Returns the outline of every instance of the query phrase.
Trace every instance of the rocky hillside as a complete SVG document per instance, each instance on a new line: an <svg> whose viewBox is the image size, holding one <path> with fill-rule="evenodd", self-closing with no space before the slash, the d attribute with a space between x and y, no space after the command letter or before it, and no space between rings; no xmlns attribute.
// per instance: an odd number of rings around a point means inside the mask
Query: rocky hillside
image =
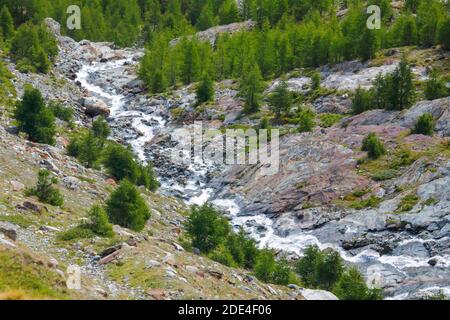
<svg viewBox="0 0 450 320"><path fill-rule="evenodd" d="M85 62L114 60L127 53L112 50L109 44L78 43L59 34L59 26L52 20L45 21L55 33L59 41L60 51L56 65L50 75L26 74L18 72L13 62L3 59L12 75L10 80L14 90L2 100L0 130L0 299L254 299L303 299L308 296L327 295L318 291L302 289L294 286L290 288L261 283L246 271L226 267L194 253L186 252L180 244L184 232L182 227L188 208L182 201L171 196L151 193L142 189L144 197L152 212L152 217L144 230L140 234L114 225L114 236L111 240L97 237L91 239L66 241L61 239L62 233L86 220L87 208L96 203L102 203L116 186L116 182L104 173L83 167L73 158L67 156L65 148L69 138L91 123L86 113L101 111L105 104L97 99L90 107L85 99L87 94L75 80L75 74ZM39 89L47 100L59 100L74 108L76 121L74 126L59 120L57 143L55 147L29 142L18 135L10 116L16 99L21 96L25 84L30 84ZM66 200L62 208L41 203L34 197L26 196L26 188L35 185L38 170L44 168L50 170L59 180L58 186ZM82 290L70 290L66 288L67 268L72 265L79 266L81 270Z"/></svg>
<svg viewBox="0 0 450 320"><path fill-rule="evenodd" d="M303 97L319 119L312 132L298 133L292 124L280 125L280 172L274 176L260 177L259 166L186 166L171 162L170 151L177 144L175 130L181 128L192 130L193 120L202 120L205 127L221 129L256 127L271 112L266 101L258 115L244 116L236 82L229 80L216 84L214 101L204 106L196 106L195 85L183 86L161 95L147 95L141 81L137 79L136 64L143 55L142 49L115 49L108 43L78 42L60 35L58 24L47 18L46 23L58 39L60 52L51 75L24 74L17 71L13 62L6 60L17 95L10 94L1 107L0 152L0 228L1 258L0 272L17 278L24 269L36 277L24 279L21 286L0 282L0 292L6 287L5 297L166 299L197 298L245 298L272 299L336 298L328 292L306 290L293 285L288 288L263 284L245 271L225 267L204 257L185 251L181 245L183 238L182 224L186 217L187 205L210 201L217 205L235 226L242 226L263 246L268 246L288 254L291 260L299 259L306 247L313 244L338 250L348 264L356 265L363 273L369 284L381 287L386 297L400 299L421 298L440 289L450 291L450 176L450 101L448 97L430 101L420 99L410 109L402 111L371 110L357 115L350 115L351 98L358 87L369 88L377 75L392 72L404 54L412 64L417 87L427 79L429 67L437 67L446 75L450 74L449 54L433 49L401 48L387 51L376 59L363 63L353 61L314 70L296 70L288 75L288 87L298 97ZM99 238L82 241L62 242L57 236L86 218L86 208L105 199L115 186L115 182L102 172L84 168L76 160L65 155L68 138L90 124L89 114L108 114L114 140L130 144L141 159L152 159L163 186L156 195L142 190L152 211L152 217L143 232L137 233L115 226L115 238L109 241ZM60 100L76 109L76 129L61 121L56 147L33 144L19 137L9 116L15 99L20 96L26 83L32 83L48 99ZM24 188L34 184L38 168L47 168L57 175L67 202L62 210L48 206L24 195ZM374 161L366 161L366 153L361 151L362 138L374 131L387 147L387 154ZM70 264L80 265L83 276L83 289L78 292L68 291L64 285L65 269ZM423 113L431 113L436 122L434 136L410 135L410 130ZM320 72L322 86L319 96L309 95L312 71ZM335 115L332 124L324 124L321 115ZM267 84L266 97L276 86L278 79ZM39 290L34 289L33 281L43 282ZM11 263L17 264L20 268L10 268Z"/></svg>

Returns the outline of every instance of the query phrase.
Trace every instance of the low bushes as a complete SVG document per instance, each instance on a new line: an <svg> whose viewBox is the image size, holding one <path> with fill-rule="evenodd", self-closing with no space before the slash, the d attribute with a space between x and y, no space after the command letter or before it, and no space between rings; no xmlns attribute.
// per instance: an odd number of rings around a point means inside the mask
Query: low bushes
<svg viewBox="0 0 450 320"><path fill-rule="evenodd" d="M57 178L51 175L50 171L44 169L39 171L37 185L34 187L26 191L26 195L32 195L37 196L40 201L51 205L58 206L62 206L64 201L63 197L58 189L57 189L52 186L58 183Z"/></svg>

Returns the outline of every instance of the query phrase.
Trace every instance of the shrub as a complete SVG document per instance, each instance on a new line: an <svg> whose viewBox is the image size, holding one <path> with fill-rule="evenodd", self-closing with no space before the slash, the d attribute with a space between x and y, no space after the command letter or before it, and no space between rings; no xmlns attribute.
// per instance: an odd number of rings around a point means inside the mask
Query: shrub
<svg viewBox="0 0 450 320"><path fill-rule="evenodd" d="M320 88L321 82L321 76L319 72L314 72L311 78L311 89L314 90L318 90Z"/></svg>
<svg viewBox="0 0 450 320"><path fill-rule="evenodd" d="M376 181L383 181L392 179L396 177L398 172L394 169L386 169L384 170L380 170L376 172L372 175L372 179Z"/></svg>
<svg viewBox="0 0 450 320"><path fill-rule="evenodd" d="M48 144L55 144L55 120L51 111L46 107L40 91L31 87L27 87L21 101L17 105L14 114L17 124L19 130L26 133L31 141Z"/></svg>
<svg viewBox="0 0 450 320"><path fill-rule="evenodd" d="M386 151L382 143L377 137L374 133L369 133L367 137L363 140L362 147L362 151L367 151L368 153L368 157L371 159L376 159L385 154L386 154Z"/></svg>
<svg viewBox="0 0 450 320"><path fill-rule="evenodd" d="M160 185L156 177L156 174L154 170L153 165L150 161L146 166L141 165L139 166L139 170L137 182L137 185L142 186L151 191L156 191Z"/></svg>
<svg viewBox="0 0 450 320"><path fill-rule="evenodd" d="M70 152L77 154L77 158L85 165L90 168L96 167L96 165L101 155L102 149L102 145L100 140L95 137L91 130L86 136L81 139L69 148Z"/></svg>
<svg viewBox="0 0 450 320"><path fill-rule="evenodd" d="M74 110L69 107L65 107L60 103L56 101L50 101L48 105L48 107L52 112L55 117L66 122L70 122L72 121L74 112L72 111Z"/></svg>
<svg viewBox="0 0 450 320"><path fill-rule="evenodd" d="M37 196L40 201L55 206L62 206L64 201L62 196L59 190L54 188L53 185L58 183L57 178L51 175L50 171L45 169L41 169L38 174L38 179L36 187L27 190L27 194Z"/></svg>
<svg viewBox="0 0 450 320"><path fill-rule="evenodd" d="M434 120L432 115L428 113L426 113L421 116L420 116L415 125L412 131L412 133L417 134L421 134L425 135L432 136L434 132L434 127L435 125Z"/></svg>
<svg viewBox="0 0 450 320"><path fill-rule="evenodd" d="M254 268L254 273L257 278L262 281L267 282L273 282L274 276L276 269L276 262L272 251L268 249L264 249L260 251L257 257Z"/></svg>
<svg viewBox="0 0 450 320"><path fill-rule="evenodd" d="M62 241L69 241L77 239L83 239L92 238L96 235L95 234L91 229L83 225L79 225L81 226L77 226L59 234L57 238Z"/></svg>
<svg viewBox="0 0 450 320"><path fill-rule="evenodd" d="M103 161L108 173L118 180L127 179L135 184L139 175L139 168L135 160L134 155L130 148L125 147L119 144L114 143L109 145L105 151L105 155Z"/></svg>
<svg viewBox="0 0 450 320"><path fill-rule="evenodd" d="M203 252L208 253L217 248L220 244L224 242L231 231L231 228L228 221L217 212L212 206L206 204L200 207L196 206L192 207L191 213L186 223L186 229L192 240L192 245Z"/></svg>
<svg viewBox="0 0 450 320"><path fill-rule="evenodd" d="M106 210L110 221L115 224L137 231L143 230L147 221L150 217L150 212L147 205L134 185L127 180L123 180L115 191L111 195L106 204Z"/></svg>
<svg viewBox="0 0 450 320"><path fill-rule="evenodd" d="M109 126L107 121L102 117L100 116L101 117L97 117L97 119L93 121L92 125L92 129L91 129L95 137L101 139L101 140L105 140L110 136L111 132L111 130Z"/></svg>
<svg viewBox="0 0 450 320"><path fill-rule="evenodd" d="M101 207L97 205L94 205L89 212L90 223L89 227L96 235L104 237L112 237L114 234L112 224L108 222L108 217L106 211Z"/></svg>
<svg viewBox="0 0 450 320"><path fill-rule="evenodd" d="M205 102L210 101L214 99L214 84L209 75L205 74L203 77L201 82L197 89L196 95L197 99L198 104Z"/></svg>
<svg viewBox="0 0 450 320"><path fill-rule="evenodd" d="M381 293L379 289L369 289L360 273L356 268L352 267L343 273L337 282L333 289L333 293L341 300L381 300L382 298Z"/></svg>
<svg viewBox="0 0 450 320"><path fill-rule="evenodd" d="M450 34L450 17L447 16L447 17L441 24L439 28L438 35L438 43L441 44L442 48L445 50L449 51L450 49L450 40L448 35Z"/></svg>
<svg viewBox="0 0 450 320"><path fill-rule="evenodd" d="M429 79L426 82L425 87L424 94L427 100L432 100L444 97L448 94L448 89L444 80L436 69L433 69L430 73Z"/></svg>
<svg viewBox="0 0 450 320"><path fill-rule="evenodd" d="M209 254L209 258L224 265L232 267L236 266L236 263L229 249L226 245L222 243L217 247Z"/></svg>
<svg viewBox="0 0 450 320"><path fill-rule="evenodd" d="M71 139L67 147L67 153L68 155L73 157L78 158L81 152L82 140L80 137L75 137Z"/></svg>
<svg viewBox="0 0 450 320"><path fill-rule="evenodd" d="M371 109L372 109L372 99L370 91L367 91L358 87L352 100L352 104L351 109L353 114L359 114Z"/></svg>
<svg viewBox="0 0 450 320"><path fill-rule="evenodd" d="M397 212L401 213L402 212L406 212L411 211L414 207L419 201L419 197L415 194L412 194L408 195L403 198L402 199L396 211Z"/></svg>
<svg viewBox="0 0 450 320"><path fill-rule="evenodd" d="M352 203L350 206L352 208L359 210L366 208L374 208L378 207L381 201L381 199L376 197L376 196L371 195L370 197L364 200L358 200Z"/></svg>
<svg viewBox="0 0 450 320"><path fill-rule="evenodd" d="M306 110L301 110L298 114L296 121L298 124L297 130L301 133L302 132L310 132L313 130L315 123L314 118L315 120L315 116L314 112L309 109L304 109Z"/></svg>
<svg viewBox="0 0 450 320"><path fill-rule="evenodd" d="M237 234L233 233L229 235L227 241L227 245L232 255L234 260L238 266L250 269L254 267L257 256L259 251L254 240L248 237L242 227Z"/></svg>
<svg viewBox="0 0 450 320"><path fill-rule="evenodd" d="M276 120L280 120L282 115L287 113L291 110L292 100L291 93L289 92L287 83L282 80L270 97L270 108L275 114Z"/></svg>
<svg viewBox="0 0 450 320"><path fill-rule="evenodd" d="M318 117L320 121L320 126L326 128L331 127L340 121L343 117L343 115L330 113L322 113L324 114L319 114Z"/></svg>

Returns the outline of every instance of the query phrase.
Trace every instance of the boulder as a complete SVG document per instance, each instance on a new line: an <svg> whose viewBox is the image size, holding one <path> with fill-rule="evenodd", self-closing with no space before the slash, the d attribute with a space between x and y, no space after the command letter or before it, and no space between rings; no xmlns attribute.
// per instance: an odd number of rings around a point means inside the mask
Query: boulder
<svg viewBox="0 0 450 320"><path fill-rule="evenodd" d="M327 291L319 290L305 289L301 289L300 291L301 295L306 299L304 300L338 300L338 298L332 293Z"/></svg>
<svg viewBox="0 0 450 320"><path fill-rule="evenodd" d="M12 187L13 191L17 192L20 191L24 190L25 189L25 185L23 183L13 180L12 181L11 179L10 184Z"/></svg>
<svg viewBox="0 0 450 320"><path fill-rule="evenodd" d="M4 234L5 236L13 241L16 241L17 237L17 233L14 227L9 223L0 222L0 233Z"/></svg>
<svg viewBox="0 0 450 320"><path fill-rule="evenodd" d="M110 110L106 104L106 103L93 97L89 97L87 98L83 98L81 102L82 105L85 109L85 114L91 117L93 117L101 115L107 117L109 117L110 113Z"/></svg>

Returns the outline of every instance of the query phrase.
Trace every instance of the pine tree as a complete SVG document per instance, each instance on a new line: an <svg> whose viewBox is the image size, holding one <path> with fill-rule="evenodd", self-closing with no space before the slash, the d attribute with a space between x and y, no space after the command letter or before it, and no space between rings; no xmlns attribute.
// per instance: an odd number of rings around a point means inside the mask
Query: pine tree
<svg viewBox="0 0 450 320"><path fill-rule="evenodd" d="M395 110L402 110L411 107L414 101L415 94L413 80L413 75L410 67L408 63L404 57L399 65L393 73L389 78L389 102L388 109Z"/></svg>
<svg viewBox="0 0 450 320"><path fill-rule="evenodd" d="M425 85L425 89L424 93L427 100L432 100L440 98L446 96L450 90L446 87L445 81L442 78L439 72L435 69L433 69L430 73L429 78L427 81Z"/></svg>
<svg viewBox="0 0 450 320"><path fill-rule="evenodd" d="M204 5L202 9L196 25L199 30L205 30L212 27L216 24L215 17L214 15L212 2L211 0L207 0L206 4Z"/></svg>
<svg viewBox="0 0 450 320"><path fill-rule="evenodd" d="M450 49L450 17L447 17L441 24L439 27L438 36L438 42L442 47L445 50L449 51Z"/></svg>
<svg viewBox="0 0 450 320"><path fill-rule="evenodd" d="M244 112L248 114L253 113L258 111L261 103L262 93L264 86L262 79L261 73L259 69L258 65L254 64L244 76L241 81L240 88L240 93L244 100L245 101Z"/></svg>
<svg viewBox="0 0 450 320"><path fill-rule="evenodd" d="M140 231L144 228L147 221L151 215L148 207L138 190L132 183L127 180L123 180L117 189L112 193L110 197L106 202L106 210L110 221L115 224L137 231Z"/></svg>
<svg viewBox="0 0 450 320"><path fill-rule="evenodd" d="M367 151L368 153L368 157L371 159L377 159L381 156L387 153L382 143L374 133L369 133L364 139L362 143L362 151Z"/></svg>
<svg viewBox="0 0 450 320"><path fill-rule="evenodd" d="M0 13L0 29L5 40L9 39L13 36L14 32L14 26L13 19L10 12L6 6L4 5L1 10Z"/></svg>
<svg viewBox="0 0 450 320"><path fill-rule="evenodd" d="M219 10L219 14L220 24L223 25L229 24L238 21L239 17L239 11L237 6L237 2L234 0L225 0L222 4Z"/></svg>
<svg viewBox="0 0 450 320"><path fill-rule="evenodd" d="M21 101L20 100L14 112L14 116L17 121L18 129L23 132L27 133L30 140L47 144L55 144L55 119L53 114L50 109L47 108L39 90L30 87L26 88Z"/></svg>
<svg viewBox="0 0 450 320"><path fill-rule="evenodd" d="M93 205L88 213L90 221L89 229L97 235L104 237L113 237L114 233L112 224L108 222L108 216L106 212L102 207L98 205Z"/></svg>
<svg viewBox="0 0 450 320"><path fill-rule="evenodd" d="M204 102L210 101L214 99L214 84L210 77L207 73L205 73L200 84L197 89L196 96L197 98L197 102L200 104Z"/></svg>
<svg viewBox="0 0 450 320"><path fill-rule="evenodd" d="M57 206L61 207L63 205L64 201L63 197L58 189L54 188L54 185L58 183L58 179L51 174L49 170L43 169L39 171L38 176L36 187L27 190L27 195L33 195L38 197L39 201L50 204L50 205Z"/></svg>
<svg viewBox="0 0 450 320"><path fill-rule="evenodd" d="M272 111L275 113L275 116L278 121L281 119L281 115L289 112L291 108L292 104L292 97L290 92L289 92L287 83L285 81L281 81L270 98L270 103Z"/></svg>
<svg viewBox="0 0 450 320"><path fill-rule="evenodd" d="M417 134L421 134L425 135L432 136L434 132L434 128L435 124L433 116L429 113L426 113L421 116L420 116L415 125L412 131L412 133Z"/></svg>
<svg viewBox="0 0 450 320"><path fill-rule="evenodd" d="M353 98L352 103L352 113L355 114L359 114L366 111L371 109L371 106L372 100L369 92L359 87L358 87Z"/></svg>
<svg viewBox="0 0 450 320"><path fill-rule="evenodd" d="M186 41L183 46L183 60L181 68L181 75L182 79L185 84L189 84L197 80L199 74L200 68L200 61L197 44L194 39L191 41Z"/></svg>
<svg viewBox="0 0 450 320"><path fill-rule="evenodd" d="M378 44L377 37L375 31L368 28L364 28L362 33L361 42L360 40L359 54L360 58L364 61L371 59L373 59L378 48Z"/></svg>

